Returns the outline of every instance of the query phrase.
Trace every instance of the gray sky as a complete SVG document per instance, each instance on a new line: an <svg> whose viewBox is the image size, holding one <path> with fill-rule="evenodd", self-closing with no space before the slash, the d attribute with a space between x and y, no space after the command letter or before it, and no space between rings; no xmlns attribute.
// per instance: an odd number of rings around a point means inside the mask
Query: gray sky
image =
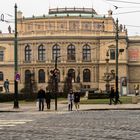
<svg viewBox="0 0 140 140"><path fill-rule="evenodd" d="M10 24L13 30L14 28L14 6L16 2L19 10L23 12L23 16L27 17L31 17L32 15L39 16L43 15L44 14L48 15L48 9L51 8L58 8L71 7L84 8L82 7L89 8L94 8L94 9L98 14L102 14L103 15L107 14L109 9L110 9L113 11L114 15L113 14L114 19L118 18L119 19L119 23L125 25L128 30L128 34L131 35L140 35L140 18L139 20L140 14L140 1L138 0L114 0L110 1L106 0L1 0L0 3L0 15L3 14L4 14L5 20L11 21L9 22L11 23L1 22L0 20L0 30L2 30L2 32L7 32L9 31L7 29ZM130 12L132 11L139 11L137 12L127 13L125 12ZM115 9L114 5L120 8L116 9ZM6 14L9 14L13 16L9 16ZM131 2L135 2L135 4L133 3L128 3ZM131 26L126 26L128 25L133 25ZM134 26L138 26L139 27L134 27ZM123 14L118 14L121 13Z"/></svg>

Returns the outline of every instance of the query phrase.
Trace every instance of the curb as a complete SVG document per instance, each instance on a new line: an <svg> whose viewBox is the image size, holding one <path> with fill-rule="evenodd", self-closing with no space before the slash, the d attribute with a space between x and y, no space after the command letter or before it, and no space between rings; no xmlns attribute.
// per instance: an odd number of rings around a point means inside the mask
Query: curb
<svg viewBox="0 0 140 140"><path fill-rule="evenodd" d="M111 110L140 110L140 108L100 108L98 109L81 109L81 111L98 111ZM80 110L79 109L79 111L80 111Z"/></svg>

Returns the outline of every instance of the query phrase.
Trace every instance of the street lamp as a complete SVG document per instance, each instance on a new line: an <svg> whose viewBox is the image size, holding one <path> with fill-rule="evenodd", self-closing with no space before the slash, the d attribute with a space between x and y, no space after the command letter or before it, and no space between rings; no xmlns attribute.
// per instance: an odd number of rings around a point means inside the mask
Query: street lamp
<svg viewBox="0 0 140 140"><path fill-rule="evenodd" d="M57 63L59 57L60 57L62 56L57 56L56 54L55 61L55 66L54 73L53 77L55 81L55 110L57 110L57 99L58 85L58 76Z"/></svg>
<svg viewBox="0 0 140 140"><path fill-rule="evenodd" d="M109 77L109 57L108 59L109 55L109 49L106 53L106 57L108 57L104 60L106 60L106 88L107 94L110 90L110 87L109 80L110 82Z"/></svg>
<svg viewBox="0 0 140 140"><path fill-rule="evenodd" d="M106 55L107 58L105 59L106 61L106 72L104 74L104 78L103 76L104 80L105 82L106 80L106 86L105 84L106 90L106 92L109 93L110 91L110 83L109 82L113 80L115 76L114 77L115 73L114 75L114 70L111 70L109 73L109 57L108 59L109 55L109 50L107 50Z"/></svg>
<svg viewBox="0 0 140 140"><path fill-rule="evenodd" d="M14 87L15 91L14 96L14 108L19 108L18 99L18 82L16 78L16 76L18 73L18 60L17 51L18 53L17 46L17 42L18 44L17 39L17 6L16 3L14 9L15 7L15 31L14 46L14 63L15 61L14 65L15 69L14 76Z"/></svg>
<svg viewBox="0 0 140 140"><path fill-rule="evenodd" d="M116 38L115 36L116 42L116 73L115 80L116 92L115 101L117 104L119 95L118 90L118 61L119 53L121 53L125 50L123 49L118 49L118 44L119 36L118 31L119 33L118 24L118 18L116 21Z"/></svg>

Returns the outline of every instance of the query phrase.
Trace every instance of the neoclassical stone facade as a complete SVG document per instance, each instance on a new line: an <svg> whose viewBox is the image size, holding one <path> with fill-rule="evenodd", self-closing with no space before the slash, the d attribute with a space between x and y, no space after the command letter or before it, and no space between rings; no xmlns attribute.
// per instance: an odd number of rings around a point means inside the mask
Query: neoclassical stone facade
<svg viewBox="0 0 140 140"><path fill-rule="evenodd" d="M106 59L108 52L109 64L108 72L115 71L116 65L115 57L116 45L116 39L115 41L116 33L116 22L113 18L110 11L109 12L108 16L100 16L96 13L94 9L84 8L65 8L60 9L56 9L50 9L48 15L44 15L39 17L34 16L32 17L24 17L20 11L17 14L18 20L17 24L18 30L18 71L20 75L20 81L18 81L19 91L24 87L29 75L31 76L36 83L38 88L41 85L47 86L49 81L50 71L54 69L56 61L55 60L56 56L58 58L57 63L57 67L59 71L59 91L62 91L63 89L65 78L67 77L68 73L72 73L73 79L73 90L79 90L82 88L96 88L100 89L105 90L106 83L104 80L104 75L107 69ZM128 40L127 31L122 25L119 25L119 35L118 48L124 50L124 52L119 54L118 60L119 64L118 68L119 80L119 91L123 92L122 79L127 79L127 85L125 85L125 91L128 92L133 90L132 81L134 85L136 81L131 80L131 77L133 80L133 75L131 71L137 67L137 70L139 65L136 66L135 63L129 61L129 57L128 52L129 48L137 47L133 45L133 41ZM0 34L0 85L2 92L4 92L2 88L5 79L9 79L10 83L10 91L14 93L14 36L13 32L8 34ZM110 83L111 87L115 85L115 78ZM139 76L134 72L133 72L136 77Z"/></svg>

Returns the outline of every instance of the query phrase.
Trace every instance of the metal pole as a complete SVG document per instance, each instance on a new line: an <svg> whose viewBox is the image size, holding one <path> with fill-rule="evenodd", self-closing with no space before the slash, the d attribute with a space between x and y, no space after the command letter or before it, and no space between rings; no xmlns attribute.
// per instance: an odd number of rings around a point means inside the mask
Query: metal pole
<svg viewBox="0 0 140 140"><path fill-rule="evenodd" d="M106 58L106 91L109 92L110 90L109 77L109 58Z"/></svg>
<svg viewBox="0 0 140 140"><path fill-rule="evenodd" d="M14 47L14 60L15 64L14 62L15 69L14 76L14 87L15 91L14 96L14 108L19 108L18 99L18 82L16 80L16 75L18 72L18 63L17 59L18 61L17 50L17 42L18 44L17 39L17 6L16 3L14 9L15 7L15 32Z"/></svg>
<svg viewBox="0 0 140 140"><path fill-rule="evenodd" d="M57 110L57 93L58 87L57 76L55 75L54 79L55 77L55 110ZM55 58L55 70L57 70L57 55Z"/></svg>
<svg viewBox="0 0 140 140"><path fill-rule="evenodd" d="M118 91L118 18L116 21L116 75L115 79L116 89L116 102L117 104L118 94L119 94Z"/></svg>

